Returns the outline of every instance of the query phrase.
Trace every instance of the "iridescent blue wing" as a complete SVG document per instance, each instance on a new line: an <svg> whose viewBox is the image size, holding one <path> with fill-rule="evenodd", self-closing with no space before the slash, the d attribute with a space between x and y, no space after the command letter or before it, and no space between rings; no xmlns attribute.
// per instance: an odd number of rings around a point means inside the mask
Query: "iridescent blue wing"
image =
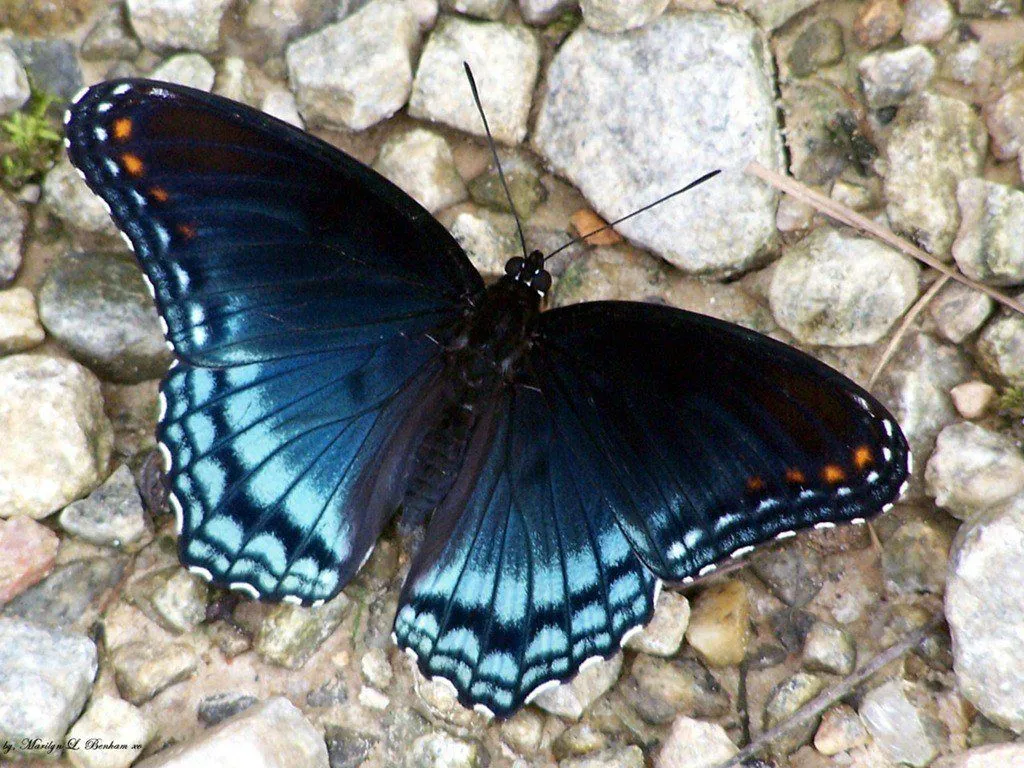
<svg viewBox="0 0 1024 768"><path fill-rule="evenodd" d="M897 499L909 474L910 455L907 442L892 416L864 389L811 356L742 327L668 307L626 302L595 302L561 308L542 315L533 360L538 385L549 396L560 427L577 442L577 464L598 478L612 515L639 557L659 578L677 583L705 573L726 556L738 556L768 539L788 537L797 529L863 521Z"/></svg>
<svg viewBox="0 0 1024 768"><path fill-rule="evenodd" d="M576 460L573 436L563 433L544 393L529 384L502 393L486 408L466 453L469 457L448 497L432 518L401 595L395 625L395 641L415 657L423 675L451 681L462 703L501 716L509 715L547 686L573 677L587 660L607 657L618 650L627 633L650 620L659 583L631 549L605 502L602 479Z"/></svg>
<svg viewBox="0 0 1024 768"><path fill-rule="evenodd" d="M69 156L127 236L153 288L168 339L180 360L165 379L159 439L167 451L173 502L181 515L181 559L218 583L235 586L268 598L314 602L334 595L364 560L393 506L406 465L405 450L420 427L408 410L429 401L436 388L439 345L483 283L455 241L427 212L385 179L323 142L246 106L181 86L142 80L123 80L94 85L75 101L66 118ZM381 481L371 465L390 467L394 477Z"/></svg>

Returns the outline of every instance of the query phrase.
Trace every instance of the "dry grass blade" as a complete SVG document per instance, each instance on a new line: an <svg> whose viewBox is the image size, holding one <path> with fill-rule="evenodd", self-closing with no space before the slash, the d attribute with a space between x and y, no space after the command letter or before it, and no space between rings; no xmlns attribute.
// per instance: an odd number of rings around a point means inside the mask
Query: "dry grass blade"
<svg viewBox="0 0 1024 768"><path fill-rule="evenodd" d="M968 278L949 265L944 263L890 231L863 216L791 178L766 168L755 162L751 162L745 167L746 172L807 203L820 212L842 223L860 230L897 249L949 277L988 295L998 302L1024 315L1024 304L988 286Z"/></svg>

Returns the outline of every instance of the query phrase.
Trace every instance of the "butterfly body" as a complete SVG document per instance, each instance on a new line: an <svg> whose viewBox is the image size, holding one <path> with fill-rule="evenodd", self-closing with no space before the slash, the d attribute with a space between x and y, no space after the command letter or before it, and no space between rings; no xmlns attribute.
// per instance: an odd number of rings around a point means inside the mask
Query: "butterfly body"
<svg viewBox="0 0 1024 768"><path fill-rule="evenodd" d="M159 441L184 564L214 583L262 599L316 605L337 595L359 570L393 514L426 526L400 594L393 636L425 675L450 681L463 704L508 716L548 686L572 678L588 661L614 655L629 635L651 619L661 582L689 582L762 543L808 528L859 521L892 505L911 471L908 444L889 412L863 388L799 350L735 325L675 308L628 302L594 302L540 311L551 280L538 253L510 260L504 277L488 288L456 241L431 215L390 182L324 142L241 104L180 86L139 79L97 84L76 99L66 118L69 157L124 231L152 288L176 361L162 383Z"/></svg>

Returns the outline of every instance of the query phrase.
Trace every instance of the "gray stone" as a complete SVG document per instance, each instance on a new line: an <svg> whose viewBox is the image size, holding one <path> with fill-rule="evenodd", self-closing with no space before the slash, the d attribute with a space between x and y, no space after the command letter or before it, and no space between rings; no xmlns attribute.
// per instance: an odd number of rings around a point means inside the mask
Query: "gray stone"
<svg viewBox="0 0 1024 768"><path fill-rule="evenodd" d="M70 504L63 509L59 517L60 526L67 532L93 544L110 546L131 552L135 551L151 537L144 510L132 474L127 465L121 465L103 484L85 499Z"/></svg>
<svg viewBox="0 0 1024 768"><path fill-rule="evenodd" d="M0 41L0 115L6 115L21 108L28 100L31 94L27 73L16 55L7 43Z"/></svg>
<svg viewBox="0 0 1024 768"><path fill-rule="evenodd" d="M296 95L301 114L308 123L352 130L362 130L391 116L405 104L409 97L412 80L412 52L419 39L419 24L407 6L394 0L375 0L341 22L326 27L289 45L286 54L289 82Z"/></svg>
<svg viewBox="0 0 1024 768"><path fill-rule="evenodd" d="M21 264L21 247L28 218L25 212L19 204L5 193L0 190L0 286L5 286L13 280Z"/></svg>
<svg viewBox="0 0 1024 768"><path fill-rule="evenodd" d="M297 103L293 94L285 88L274 88L267 91L260 106L261 110L270 115L301 129L304 128L304 123L298 110Z"/></svg>
<svg viewBox="0 0 1024 768"><path fill-rule="evenodd" d="M516 212L522 220L527 220L541 203L547 198L547 190L540 179L540 171L530 159L519 153L499 152L501 165ZM470 197L478 204L502 212L510 213L511 209L504 189L501 183L496 167L492 164L483 172L474 178L468 185Z"/></svg>
<svg viewBox="0 0 1024 768"><path fill-rule="evenodd" d="M937 725L929 715L919 709L908 696L908 692L913 693L914 686L899 679L884 683L868 692L861 703L859 715L875 741L893 761L918 767L927 766L937 755L941 744L938 740Z"/></svg>
<svg viewBox="0 0 1024 768"><path fill-rule="evenodd" d="M222 61L217 71L213 90L215 94L243 103L251 105L255 105L254 86L246 60L236 56L229 56Z"/></svg>
<svg viewBox="0 0 1024 768"><path fill-rule="evenodd" d="M578 5L578 0L519 0L519 6L520 14L525 22L532 25L545 25L551 23L564 14L572 12Z"/></svg>
<svg viewBox="0 0 1024 768"><path fill-rule="evenodd" d="M24 351L41 344L45 337L45 331L40 323L33 293L26 288L16 287L0 291L0 355Z"/></svg>
<svg viewBox="0 0 1024 768"><path fill-rule="evenodd" d="M450 232L466 253L477 270L486 278L495 278L504 274L504 267L509 258L521 255L521 249L514 228L514 222L508 217L508 226L499 227L492 218L467 211L458 214L449 227Z"/></svg>
<svg viewBox="0 0 1024 768"><path fill-rule="evenodd" d="M142 705L167 688L191 677L197 669L199 659L195 650L191 645L181 642L159 644L142 641L129 641L110 651L109 660L119 690L124 698L136 705Z"/></svg>
<svg viewBox="0 0 1024 768"><path fill-rule="evenodd" d="M1005 505L978 514L962 527L955 538L950 559L945 605L945 611L953 642L954 667L960 692L991 721L1019 733L1024 732L1024 646L1020 641L1024 629L1024 496L1018 495Z"/></svg>
<svg viewBox="0 0 1024 768"><path fill-rule="evenodd" d="M137 768L186 768L215 765L219 768L292 768L299 765L305 768L329 768L327 748L320 730L312 725L294 705L284 697L275 697L250 708L243 713L204 732L194 740L173 746L137 764Z"/></svg>
<svg viewBox="0 0 1024 768"><path fill-rule="evenodd" d="M194 632L205 618L209 590L206 581L175 564L149 573L132 584L127 594L128 601L137 606L152 619L172 633L179 634Z"/></svg>
<svg viewBox="0 0 1024 768"><path fill-rule="evenodd" d="M326 638L330 636L348 612L351 602L343 593L317 608L307 608L284 603L274 606L261 623L254 647L266 662L291 669L301 668Z"/></svg>
<svg viewBox="0 0 1024 768"><path fill-rule="evenodd" d="M992 313L994 306L994 300L985 294L956 281L950 281L929 304L929 311L940 333L951 342L958 344L979 329Z"/></svg>
<svg viewBox="0 0 1024 768"><path fill-rule="evenodd" d="M993 285L1014 285L1024 282L1024 193L1009 186L980 179L965 179L957 186L957 196L961 217L960 229L952 246L953 257L963 273L974 280Z"/></svg>
<svg viewBox="0 0 1024 768"><path fill-rule="evenodd" d="M127 564L126 558L88 557L59 566L43 580L20 594L3 608L2 615L9 618L20 618L40 625L58 628L75 628L83 631L91 627L99 616L101 597L119 583Z"/></svg>
<svg viewBox="0 0 1024 768"><path fill-rule="evenodd" d="M213 87L216 75L214 68L205 57L197 53L182 53L170 57L164 61L149 74L151 78L170 82L205 91L210 91Z"/></svg>
<svg viewBox="0 0 1024 768"><path fill-rule="evenodd" d="M994 58L978 41L969 40L955 46L943 57L941 73L945 77L967 86L980 92L988 89L995 75L996 65Z"/></svg>
<svg viewBox="0 0 1024 768"><path fill-rule="evenodd" d="M379 648L375 648L367 651L360 660L360 667L363 678L372 686L385 690L392 684L393 672L385 651Z"/></svg>
<svg viewBox="0 0 1024 768"><path fill-rule="evenodd" d="M738 750L720 725L691 719L684 716L676 719L654 762L654 768L712 768L728 760L737 754Z"/></svg>
<svg viewBox="0 0 1024 768"><path fill-rule="evenodd" d="M786 719L820 693L825 686L824 681L814 674L800 672L778 684L772 691L765 706L764 725L766 729L775 726ZM812 719L787 733L771 744L771 752L774 757L781 758L796 750L800 746L809 742L817 729L818 723Z"/></svg>
<svg viewBox="0 0 1024 768"><path fill-rule="evenodd" d="M914 241L931 253L944 255L951 245L959 224L956 190L958 181L981 174L987 143L987 135L980 119L966 103L949 97L925 93L903 104L897 114L887 148L888 164L884 187L887 215L894 229Z"/></svg>
<svg viewBox="0 0 1024 768"><path fill-rule="evenodd" d="M868 733L858 715L851 707L845 704L839 704L826 711L823 716L814 738L814 746L817 751L826 756L836 755L866 744L869 739Z"/></svg>
<svg viewBox="0 0 1024 768"><path fill-rule="evenodd" d="M898 105L913 95L923 91L935 74L936 60L934 56L924 45L913 45L893 51L874 54L864 57L857 67L863 84L867 105L873 109Z"/></svg>
<svg viewBox="0 0 1024 768"><path fill-rule="evenodd" d="M502 19L510 0L441 0L441 5L445 10L452 11L478 18L494 21Z"/></svg>
<svg viewBox="0 0 1024 768"><path fill-rule="evenodd" d="M588 756L566 759L559 762L559 768L645 768L644 754L641 749L635 746L615 747Z"/></svg>
<svg viewBox="0 0 1024 768"><path fill-rule="evenodd" d="M608 746L608 737L602 732L586 721L569 726L551 745L551 750L556 759L560 760L570 757L589 754L603 750Z"/></svg>
<svg viewBox="0 0 1024 768"><path fill-rule="evenodd" d="M82 86L83 81L74 46L70 41L62 39L35 39L13 38L7 41L27 72L30 83L37 90L55 95L60 100L69 101Z"/></svg>
<svg viewBox="0 0 1024 768"><path fill-rule="evenodd" d="M80 49L82 58L90 61L108 59L134 59L141 50L140 42L129 31L125 6L121 3L115 3L103 12L94 24L83 41Z"/></svg>
<svg viewBox="0 0 1024 768"><path fill-rule="evenodd" d="M38 739L43 743L60 741L71 724L77 718L89 696L98 667L97 651L94 643L85 636L47 629L21 620L0 618L0 744L11 744L16 753L30 755L36 750L23 748L23 741Z"/></svg>
<svg viewBox="0 0 1024 768"><path fill-rule="evenodd" d="M949 755L941 758L932 764L932 768L1005 768L1009 766L1024 765L1024 744L1013 744L1007 743L983 746L953 755Z"/></svg>
<svg viewBox="0 0 1024 768"><path fill-rule="evenodd" d="M948 510L956 517L966 520L979 511L1005 501L1024 489L1024 456L1011 438L975 424L965 422L947 426L938 436L934 452L928 460L925 477L929 494L935 497L936 504Z"/></svg>
<svg viewBox="0 0 1024 768"><path fill-rule="evenodd" d="M39 289L38 296L40 318L47 331L76 358L105 378L122 383L136 383L161 376L165 372L172 356L166 345L157 310L139 269L132 257L119 254L69 253L54 263Z"/></svg>
<svg viewBox="0 0 1024 768"><path fill-rule="evenodd" d="M960 13L966 16L979 16L983 17L994 16L1006 16L1014 14L1020 14L1022 6L1021 0L957 0L957 6Z"/></svg>
<svg viewBox="0 0 1024 768"><path fill-rule="evenodd" d="M544 719L537 713L529 709L523 709L501 723L501 735L503 742L513 749L518 754L528 756L535 754L540 747L544 732Z"/></svg>
<svg viewBox="0 0 1024 768"><path fill-rule="evenodd" d="M622 667L622 653L617 653L609 659L596 662L581 671L570 682L545 691L536 697L533 704L548 712L572 720L579 720L587 709L599 698L611 688L618 678Z"/></svg>
<svg viewBox="0 0 1024 768"><path fill-rule="evenodd" d="M205 697L199 704L197 710L197 717L205 726L214 726L250 708L259 701L255 696L233 692L225 692Z"/></svg>
<svg viewBox="0 0 1024 768"><path fill-rule="evenodd" d="M459 739L441 731L437 731L419 737L409 745L408 751L402 764L403 768L477 768L484 765L486 760L481 746L477 743Z"/></svg>
<svg viewBox="0 0 1024 768"><path fill-rule="evenodd" d="M47 174L43 184L43 198L55 215L71 227L85 232L101 234L111 238L117 237L118 231L102 199L91 191L65 155L54 166Z"/></svg>
<svg viewBox="0 0 1024 768"><path fill-rule="evenodd" d="M959 419L948 394L952 387L968 378L971 368L970 363L958 348L940 343L927 333L910 334L902 345L879 384L879 393L883 402L896 418L909 442L913 456L917 457L917 468L910 478L909 494L920 495L924 493L923 475L920 464L931 454L937 436L944 427Z"/></svg>
<svg viewBox="0 0 1024 768"><path fill-rule="evenodd" d="M589 27L599 32L610 33L618 33L644 26L662 14L668 6L668 0L579 0L584 22Z"/></svg>
<svg viewBox="0 0 1024 768"><path fill-rule="evenodd" d="M104 412L99 382L90 372L75 362L37 355L19 354L0 359L0 516L7 517L21 514L36 519L43 518L77 498L85 496L105 478L113 441L112 427Z"/></svg>
<svg viewBox="0 0 1024 768"><path fill-rule="evenodd" d="M781 103L786 125L785 138L791 157L790 162L793 176L806 183L825 187L832 185L848 166L862 175L872 165L877 152L862 130L857 117L850 108L848 92L820 78L811 78L794 80L787 78L781 82ZM807 228L815 211L810 209L803 212L804 224L796 229Z"/></svg>
<svg viewBox="0 0 1024 768"><path fill-rule="evenodd" d="M467 193L466 187L455 165L451 150L444 137L430 130L417 128L407 132L390 136L381 147L373 164L374 169L399 186L432 213L451 206L466 199Z"/></svg>
<svg viewBox="0 0 1024 768"><path fill-rule="evenodd" d="M752 570L769 588L775 596L789 606L801 608L809 603L819 592L823 583L821 555L800 539L755 555L751 562Z"/></svg>
<svg viewBox="0 0 1024 768"><path fill-rule="evenodd" d="M797 77L807 77L820 68L835 64L842 60L845 53L843 38L843 30L840 24L832 18L821 18L813 21L804 28L794 41L787 57L787 61L792 74Z"/></svg>
<svg viewBox="0 0 1024 768"><path fill-rule="evenodd" d="M1024 318L1017 313L1002 313L988 324L979 335L976 346L977 357L982 367L995 376L1006 381L1013 386L1024 386Z"/></svg>
<svg viewBox="0 0 1024 768"><path fill-rule="evenodd" d="M983 113L991 140L992 152L998 160L1009 160L1017 157L1024 145L1024 88L1018 88L1005 93L992 103L987 105Z"/></svg>
<svg viewBox="0 0 1024 768"><path fill-rule="evenodd" d="M941 41L952 27L954 16L948 0L907 0L904 7L905 17L902 29L902 37L911 44L926 43L933 43Z"/></svg>
<svg viewBox="0 0 1024 768"><path fill-rule="evenodd" d="M625 35L604 35L585 28L575 31L558 51L547 73L547 90L538 118L532 143L553 168L574 183L605 220L612 221L687 183L704 171L736 163L736 156L749 157L772 169L781 167L781 149L768 54L763 36L751 22L729 13L666 14L641 30ZM722 175L688 194L685 204L675 200L617 226L617 231L680 268L698 274L720 276L736 273L761 262L774 242L777 194L768 187L738 173Z"/></svg>
<svg viewBox="0 0 1024 768"><path fill-rule="evenodd" d="M722 0L721 5L733 6L755 19L761 27L770 30L774 30L781 26L799 13L820 1L818 0Z"/></svg>
<svg viewBox="0 0 1024 768"><path fill-rule="evenodd" d="M829 227L822 227L791 247L776 264L769 292L769 298L773 314L780 325L803 343L836 346L850 346L874 343L881 339L914 301L918 292L918 268L912 260L891 248L871 239L854 235Z"/></svg>
<svg viewBox="0 0 1024 768"><path fill-rule="evenodd" d="M131 24L145 47L155 51L182 49L204 53L213 53L219 48L221 21L232 0L126 0Z"/></svg>
<svg viewBox="0 0 1024 768"><path fill-rule="evenodd" d="M323 0L251 0L245 5L244 22L247 31L263 54L268 56L279 55L289 41L321 26L331 19L331 14L339 4Z"/></svg>
<svg viewBox="0 0 1024 768"><path fill-rule="evenodd" d="M156 724L139 709L116 697L104 695L94 698L85 712L68 733L68 740L75 739L83 746L93 741L99 744L115 744L120 746L113 749L98 749L80 748L66 753L69 762L76 768L128 768L138 757L156 732Z"/></svg>
<svg viewBox="0 0 1024 768"><path fill-rule="evenodd" d="M362 765L365 759L370 753L377 741L375 736L339 726L328 726L325 730L325 739L331 768L357 768Z"/></svg>
<svg viewBox="0 0 1024 768"><path fill-rule="evenodd" d="M679 714L697 717L720 717L729 711L729 698L709 672L694 659L671 660L638 655L633 663L629 677L621 687L625 698L645 721L654 724L671 722Z"/></svg>
<svg viewBox="0 0 1024 768"><path fill-rule="evenodd" d="M689 622L690 606L685 596L675 592L663 591L660 595L652 620L641 630L627 640L624 647L647 654L658 656L673 656L680 648Z"/></svg>
<svg viewBox="0 0 1024 768"><path fill-rule="evenodd" d="M843 629L822 621L816 621L811 627L804 640L802 659L804 668L812 672L822 672L840 675L848 675L854 670L857 656L856 647L853 637Z"/></svg>
<svg viewBox="0 0 1024 768"><path fill-rule="evenodd" d="M911 519L901 524L886 540L882 553L882 568L887 591L896 596L924 593L941 595L945 589L946 571L946 561L953 534L932 519ZM947 427L947 432L956 427Z"/></svg>
<svg viewBox="0 0 1024 768"><path fill-rule="evenodd" d="M485 136L485 131L466 79L463 63L468 62L472 69L492 134L497 143L516 144L525 138L533 91L540 65L540 45L533 32L523 27L496 23L478 23L455 17L441 18L427 41L419 61L408 111L414 117L440 122L478 136Z"/></svg>

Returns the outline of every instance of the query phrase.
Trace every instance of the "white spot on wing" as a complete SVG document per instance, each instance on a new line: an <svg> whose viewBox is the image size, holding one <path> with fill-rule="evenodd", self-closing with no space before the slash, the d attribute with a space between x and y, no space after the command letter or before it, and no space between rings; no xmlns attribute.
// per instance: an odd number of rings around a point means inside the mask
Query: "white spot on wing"
<svg viewBox="0 0 1024 768"><path fill-rule="evenodd" d="M249 595L253 599L258 600L260 597L260 592L251 584L244 582L233 582L228 585L230 590L244 593Z"/></svg>
<svg viewBox="0 0 1024 768"><path fill-rule="evenodd" d="M556 680L548 680L538 686L526 696L525 703L529 704L540 695L548 690L558 687L560 683Z"/></svg>
<svg viewBox="0 0 1024 768"><path fill-rule="evenodd" d="M830 529L835 528L835 523L828 521L825 521L814 524L814 528L817 530L826 530Z"/></svg>
<svg viewBox="0 0 1024 768"><path fill-rule="evenodd" d="M114 88L111 93L116 96L122 95L130 90L131 86L126 83L122 83Z"/></svg>
<svg viewBox="0 0 1024 768"><path fill-rule="evenodd" d="M89 90L89 86L84 86L78 90L72 99L72 105L77 104L86 94Z"/></svg>
<svg viewBox="0 0 1024 768"><path fill-rule="evenodd" d="M282 601L293 605L297 605L301 606L302 602L300 598L294 595L285 595L282 597Z"/></svg>
<svg viewBox="0 0 1024 768"><path fill-rule="evenodd" d="M173 491L168 494L169 503L173 510L175 515L175 529L176 535L180 536L182 532L184 524L183 513L183 508Z"/></svg>
<svg viewBox="0 0 1024 768"><path fill-rule="evenodd" d="M188 566L188 571L202 578L208 582L212 582L213 578L209 570L200 566L194 565Z"/></svg>
<svg viewBox="0 0 1024 768"><path fill-rule="evenodd" d="M865 524L866 520L866 519L862 517L857 517L859 518L853 518L850 522L854 525L861 525Z"/></svg>
<svg viewBox="0 0 1024 768"><path fill-rule="evenodd" d="M94 134L96 139L102 142L107 139L107 133L105 129L97 125L94 130Z"/></svg>
<svg viewBox="0 0 1024 768"><path fill-rule="evenodd" d="M781 540L793 537L797 534L792 530L787 530L776 534L775 539L777 540Z"/></svg>
<svg viewBox="0 0 1024 768"><path fill-rule="evenodd" d="M754 545L750 545L741 547L731 553L730 557L735 559L742 557L755 549Z"/></svg>
<svg viewBox="0 0 1024 768"><path fill-rule="evenodd" d="M891 502L884 505L883 504L882 511L883 513L887 512L893 508L894 504L894 503Z"/></svg>
<svg viewBox="0 0 1024 768"><path fill-rule="evenodd" d="M96 106L96 111L99 113L104 113L111 109L112 105L110 102L102 102Z"/></svg>
<svg viewBox="0 0 1024 768"><path fill-rule="evenodd" d="M627 641L642 631L643 627L641 624L630 629L625 632L620 640L620 647L624 647Z"/></svg>
<svg viewBox="0 0 1024 768"><path fill-rule="evenodd" d="M494 715L493 711L481 703L478 703L474 705L473 709L484 716L488 719L493 719Z"/></svg>
<svg viewBox="0 0 1024 768"><path fill-rule="evenodd" d="M159 450L163 460L163 467L165 474L170 473L172 469L172 459L170 451L163 442L158 442L158 450Z"/></svg>
<svg viewBox="0 0 1024 768"><path fill-rule="evenodd" d="M698 576L702 577L708 574L714 572L717 568L717 564L711 563L702 567L698 572Z"/></svg>

